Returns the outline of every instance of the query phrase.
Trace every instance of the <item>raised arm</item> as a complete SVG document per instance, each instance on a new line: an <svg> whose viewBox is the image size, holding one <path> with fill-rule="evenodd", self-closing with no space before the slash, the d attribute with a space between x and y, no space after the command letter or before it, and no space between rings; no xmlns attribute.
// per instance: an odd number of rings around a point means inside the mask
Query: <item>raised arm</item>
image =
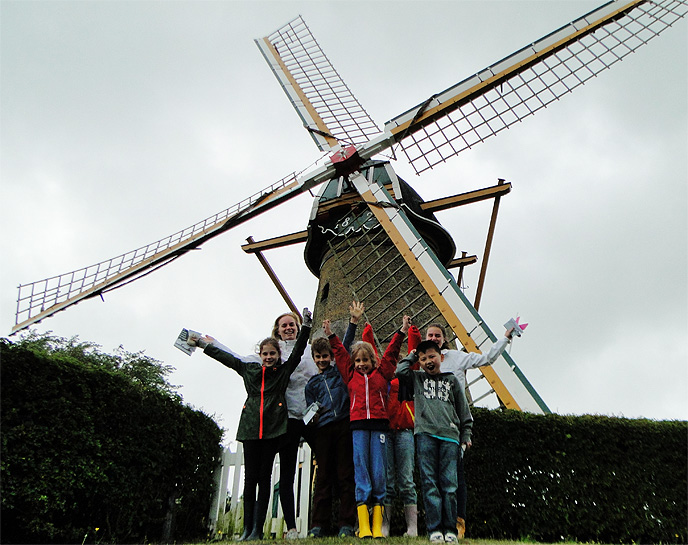
<svg viewBox="0 0 688 545"><path fill-rule="evenodd" d="M301 361L310 336L312 325L312 313L305 307L302 312L303 316L303 322L290 356L284 364L289 370L290 375L296 368Z"/></svg>
<svg viewBox="0 0 688 545"><path fill-rule="evenodd" d="M245 372L246 366L251 363L241 360L232 353L224 350L211 342L209 344L206 340L204 351L205 354L218 361L227 367L235 371L243 377ZM205 337L201 340L212 339L212 337ZM199 348L201 345L199 342Z"/></svg>
<svg viewBox="0 0 688 545"><path fill-rule="evenodd" d="M503 337L493 344L488 352L480 354L473 352L469 352L465 355L463 367L466 369L476 368L493 364L506 348L510 341L510 337L506 336Z"/></svg>
<svg viewBox="0 0 688 545"><path fill-rule="evenodd" d="M329 342L335 357L335 362L341 376L346 385L352 378L354 370L349 353L344 347L339 338L333 333L329 327L329 319L324 322L325 333L328 335ZM325 327L325 322L327 322L327 327Z"/></svg>
<svg viewBox="0 0 688 545"><path fill-rule="evenodd" d="M400 382L406 383L407 384L411 382L412 374L413 372L411 368L417 361L417 357L414 350L402 359L396 367L395 376L399 378Z"/></svg>
<svg viewBox="0 0 688 545"><path fill-rule="evenodd" d="M355 336L357 328L357 324L362 316L364 311L364 305L361 303L354 300L349 307L350 313L350 319L343 341L343 345L348 352L350 352L350 348Z"/></svg>
<svg viewBox="0 0 688 545"><path fill-rule="evenodd" d="M383 355L380 365L380 371L387 380L391 380L394 376L397 362L399 358L400 349L406 335L411 324L411 318L405 314L403 318L402 327L394 335Z"/></svg>

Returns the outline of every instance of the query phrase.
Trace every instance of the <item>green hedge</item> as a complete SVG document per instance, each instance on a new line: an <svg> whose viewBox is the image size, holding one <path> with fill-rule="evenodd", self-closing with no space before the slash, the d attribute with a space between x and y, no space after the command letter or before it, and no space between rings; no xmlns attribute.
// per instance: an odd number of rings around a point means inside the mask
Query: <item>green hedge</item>
<svg viewBox="0 0 688 545"><path fill-rule="evenodd" d="M468 490L466 538L521 540L554 543L564 541L615 543L688 543L688 423L684 421L657 421L591 416L536 415L509 410L505 411L473 408L474 423L473 446L465 457ZM401 535L406 529L401 501L394 497L392 515L392 536ZM419 516L418 525L421 536L425 529L421 486L417 486ZM419 477L416 470L414 477L418 485Z"/></svg>
<svg viewBox="0 0 688 545"><path fill-rule="evenodd" d="M468 533L471 537L516 539L523 538L552 542L564 540L611 543L687 543L688 423L684 421L657 421L591 416L536 415L514 411L494 411L474 409L474 444L466 459L466 471L468 486Z"/></svg>
<svg viewBox="0 0 688 545"><path fill-rule="evenodd" d="M207 536L207 521L213 489L212 475L219 461L222 431L210 417L183 405L178 397L143 387L121 373L78 363L69 358L40 355L2 339L0 343L1 381L1 458L2 498L1 539L3 543L73 543L157 541L172 534L176 540L189 540Z"/></svg>

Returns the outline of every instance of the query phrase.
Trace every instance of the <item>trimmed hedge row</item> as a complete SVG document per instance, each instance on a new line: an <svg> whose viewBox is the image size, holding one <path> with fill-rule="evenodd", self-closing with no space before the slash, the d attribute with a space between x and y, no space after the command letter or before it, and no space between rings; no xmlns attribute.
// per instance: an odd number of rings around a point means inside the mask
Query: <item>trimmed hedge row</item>
<svg viewBox="0 0 688 545"><path fill-rule="evenodd" d="M1 538L3 543L74 543L155 541L173 535L176 540L190 540L207 536L207 521L213 490L213 473L220 459L222 431L210 417L183 405L177 397L142 387L116 371L100 369L59 358L38 355L1 339L0 343L1 379L1 443L2 501Z"/></svg>
<svg viewBox="0 0 688 545"><path fill-rule="evenodd" d="M468 535L476 538L523 539L552 542L563 540L611 543L687 543L688 447L688 423L684 421L658 421L592 416L536 415L514 411L494 411L474 409L474 431L473 446L466 458L466 471L468 486Z"/></svg>

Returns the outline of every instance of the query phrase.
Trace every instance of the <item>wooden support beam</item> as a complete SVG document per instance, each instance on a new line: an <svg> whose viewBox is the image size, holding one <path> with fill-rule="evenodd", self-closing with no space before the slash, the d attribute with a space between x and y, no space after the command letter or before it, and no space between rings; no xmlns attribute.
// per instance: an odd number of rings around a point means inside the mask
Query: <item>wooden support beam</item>
<svg viewBox="0 0 688 545"><path fill-rule="evenodd" d="M269 264L260 251L254 251L256 256L275 286L290 310L300 317L301 317L301 313L291 299L286 290ZM250 235L247 239L248 243L253 245L254 241Z"/></svg>
<svg viewBox="0 0 688 545"><path fill-rule="evenodd" d="M484 253L474 304L474 308L478 311L480 303L486 275L488 262L492 244L500 202L500 197L498 196L494 199L493 208ZM499 179L499 185L506 185L504 180Z"/></svg>
<svg viewBox="0 0 688 545"><path fill-rule="evenodd" d="M308 233L306 230L297 232L256 242L253 241L252 237L249 237L249 243L241 246L242 249L247 253L258 253L262 251L295 244L305 242L307 239Z"/></svg>
<svg viewBox="0 0 688 545"><path fill-rule="evenodd" d="M439 199L425 202L421 204L421 208L430 212L434 212L485 200L493 198L497 198L507 194L511 191L511 184L507 182L494 186Z"/></svg>
<svg viewBox="0 0 688 545"><path fill-rule="evenodd" d="M462 252L462 257L453 259L447 266L447 269L457 268L458 267L462 268L469 265L475 264L477 261L477 255L467 256L466 252Z"/></svg>

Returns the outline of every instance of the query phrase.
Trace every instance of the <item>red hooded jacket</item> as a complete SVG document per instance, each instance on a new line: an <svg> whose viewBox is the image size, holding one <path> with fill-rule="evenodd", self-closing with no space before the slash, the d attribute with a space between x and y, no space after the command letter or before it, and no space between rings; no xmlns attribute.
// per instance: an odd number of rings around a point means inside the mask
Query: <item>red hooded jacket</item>
<svg viewBox="0 0 688 545"><path fill-rule="evenodd" d="M415 419L415 414L414 403L412 399L414 393L402 391L402 400L399 396L399 380L395 377L390 384L388 400L388 407L389 423L390 429L395 430L414 429ZM408 351L409 353L416 348L421 341L420 332L416 326L412 325L409 330L408 335ZM417 361L411 369L415 370L419 369L419 364ZM406 391L406 388L401 389Z"/></svg>
<svg viewBox="0 0 688 545"><path fill-rule="evenodd" d="M401 345L406 336L398 330L394 335L385 352L380 363L367 375L356 372L350 355L336 336L330 337L330 341L335 357L336 364L349 391L350 403L350 418L352 429L369 428L363 421L376 420L385 428L388 424L387 401L389 382L393 379Z"/></svg>

